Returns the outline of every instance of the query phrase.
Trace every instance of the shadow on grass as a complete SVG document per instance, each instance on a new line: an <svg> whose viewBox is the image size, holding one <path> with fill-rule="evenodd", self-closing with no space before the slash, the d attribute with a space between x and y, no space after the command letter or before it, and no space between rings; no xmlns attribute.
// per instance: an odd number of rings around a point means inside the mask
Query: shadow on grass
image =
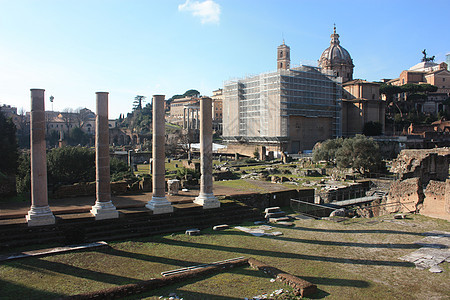
<svg viewBox="0 0 450 300"><path fill-rule="evenodd" d="M290 242L294 242L311 244L331 246L359 247L366 248L387 248L410 249L418 249L422 247L422 246L415 244L400 244L390 243L386 244L366 243L344 242L331 241L317 240L303 239L278 236L275 238L278 240L282 240ZM438 247L443 245L437 244L430 244L429 247ZM266 238L273 238L269 237L263 236Z"/></svg>
<svg viewBox="0 0 450 300"><path fill-rule="evenodd" d="M10 263L11 267L19 268L30 271L35 272L40 272L44 273L48 271L74 276L94 281L112 284L120 285L139 282L139 280L133 278L99 272L77 267L62 263L33 258L34 259L24 259L16 262Z"/></svg>
<svg viewBox="0 0 450 300"><path fill-rule="evenodd" d="M161 288L123 298L121 299L132 300L141 299L147 297L157 297L162 296L167 299L171 293L175 293L178 297L186 299L205 300L240 300L245 298L243 297L252 297L262 293L256 290L254 295L244 295L244 293L238 297L226 296L219 295L212 293L193 291L188 290L189 288L184 288L190 285L194 285L202 281L208 281L204 284L199 285L205 289L212 290L217 289L222 291L226 294L226 290L231 288L226 286L226 282L223 282L216 278L213 278L220 273L215 273L213 274L205 275L194 278L184 280L184 281ZM249 269L246 267L239 267L223 271L226 273L231 273L240 276L261 277L269 280L271 277L255 269ZM264 292L272 292L270 285L264 287ZM190 289L194 289L198 290L200 288L194 287L190 287ZM273 288L274 291L277 288Z"/></svg>
<svg viewBox="0 0 450 300"><path fill-rule="evenodd" d="M49 292L32 288L26 286L3 280L0 280L0 298L3 300L27 299L31 300L36 299L53 299L58 298L64 296L64 294L61 294Z"/></svg>
<svg viewBox="0 0 450 300"><path fill-rule="evenodd" d="M117 256L127 258L135 259L145 261L158 263L177 266L184 267L199 265L203 263L198 262L174 259L165 257L153 256L145 254L129 252L117 249L111 248L105 248L103 249L98 249L97 251L105 254Z"/></svg>
<svg viewBox="0 0 450 300"><path fill-rule="evenodd" d="M362 280L358 280L346 279L338 278L320 277L302 276L298 276L305 280L317 285L338 286L342 286L360 288L368 288L370 285L370 283L366 281Z"/></svg>
<svg viewBox="0 0 450 300"><path fill-rule="evenodd" d="M157 241L170 245L205 249L225 251L244 254L262 256L297 259L326 262L351 264L370 265L389 266L404 267L414 267L414 263L382 260L372 260L348 258L332 257L302 254L281 252L277 251L269 250L251 249L219 245L203 244L186 241L178 241L169 239L164 236Z"/></svg>
<svg viewBox="0 0 450 300"><path fill-rule="evenodd" d="M328 229L315 228L301 227L296 226L289 229L304 231L322 232L327 233L347 233L351 234L358 233L372 233L389 234L393 234L412 235L423 236L423 234L421 233L404 231L388 230L379 230L375 229L369 230L365 229L361 230L352 229L350 230Z"/></svg>
<svg viewBox="0 0 450 300"><path fill-rule="evenodd" d="M144 254L139 254L111 248L105 248L103 249L98 249L98 251L109 255L113 255L122 257L135 259L145 261L171 265L176 266L173 268L180 267L189 267L198 265L205 264L205 262L196 262L183 260L179 260L170 258L156 256L152 256ZM261 272L243 269L241 273L245 275L256 277L267 277L263 275L262 276Z"/></svg>

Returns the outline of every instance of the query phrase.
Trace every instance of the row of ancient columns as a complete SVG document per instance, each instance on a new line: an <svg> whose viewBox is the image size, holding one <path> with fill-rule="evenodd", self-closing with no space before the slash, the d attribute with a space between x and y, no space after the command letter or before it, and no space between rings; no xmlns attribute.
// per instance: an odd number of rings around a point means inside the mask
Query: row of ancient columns
<svg viewBox="0 0 450 300"><path fill-rule="evenodd" d="M31 207L26 217L29 226L36 226L54 224L55 218L48 204L46 155L44 93L44 89L31 89L31 118L30 122L31 140ZM96 92L96 135L95 139L96 157L96 201L91 211L97 220L118 218L118 212L111 201L110 180L108 107L108 92ZM154 95L153 100L153 154L152 169L153 191L151 200L145 206L156 214L173 212L173 208L165 195L165 126L164 95ZM213 194L212 186L212 109L211 98L203 97L200 101L200 128L201 170L200 195L193 201L206 209L219 207L220 203Z"/></svg>
<svg viewBox="0 0 450 300"><path fill-rule="evenodd" d="M196 106L190 105L183 107L183 128L186 129L198 129L199 125L198 126L199 120L199 108Z"/></svg>

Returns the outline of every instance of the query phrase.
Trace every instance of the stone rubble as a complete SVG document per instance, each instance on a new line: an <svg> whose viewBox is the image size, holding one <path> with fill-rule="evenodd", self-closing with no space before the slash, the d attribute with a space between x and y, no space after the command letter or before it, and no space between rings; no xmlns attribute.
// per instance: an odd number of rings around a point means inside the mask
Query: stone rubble
<svg viewBox="0 0 450 300"><path fill-rule="evenodd" d="M234 228L252 235L258 237L266 235L267 236L278 236L283 234L283 233L278 231L270 232L265 232L273 229L273 227L266 225L262 225L255 228L251 228L247 227L239 226L234 227Z"/></svg>
<svg viewBox="0 0 450 300"><path fill-rule="evenodd" d="M289 292L289 291L282 289L278 289L269 294L267 293L266 293L252 297L253 298L244 298L244 300L252 300L269 299L278 299L279 295L280 296L286 293L287 295ZM276 297L278 297L277 298L273 298Z"/></svg>
<svg viewBox="0 0 450 300"><path fill-rule="evenodd" d="M427 237L414 243L423 246L423 247L407 255L400 257L400 259L410 262L414 263L417 269L423 270L426 269L433 273L440 273L444 271L437 265L445 261L448 262L450 261L450 233L446 232L434 231L424 233Z"/></svg>

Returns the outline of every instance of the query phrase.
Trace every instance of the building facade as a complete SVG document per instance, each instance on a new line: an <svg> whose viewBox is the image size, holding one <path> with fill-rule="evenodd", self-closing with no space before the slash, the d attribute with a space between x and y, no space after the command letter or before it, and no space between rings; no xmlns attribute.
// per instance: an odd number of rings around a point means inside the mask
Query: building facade
<svg viewBox="0 0 450 300"><path fill-rule="evenodd" d="M316 142L335 137L341 136L341 91L338 78L332 74L327 75L322 73L318 68L304 66L285 70L286 60L283 64L279 63L277 71L244 78L239 80L229 81L224 83L223 134L224 140L237 143L242 142L259 145L273 146L282 151L293 153L306 150L311 150Z"/></svg>
<svg viewBox="0 0 450 300"><path fill-rule="evenodd" d="M446 62L436 63L429 61L425 57L423 61L400 73L399 77L388 81L385 83L397 86L401 86L407 84L430 84L435 86L438 88L436 92L427 94L427 98L420 101L415 101L414 106L417 112L436 115L439 111L443 111L446 107L443 103L450 95L450 71L448 71L448 66ZM400 106L406 106L407 94L405 93L400 93L394 96L396 101L400 101Z"/></svg>
<svg viewBox="0 0 450 300"><path fill-rule="evenodd" d="M343 136L353 136L362 133L366 123L371 122L380 123L382 127L382 132L384 135L385 129L385 102L381 99L379 90L380 84L375 82L369 82L361 79L357 79L342 84L343 89L342 112L342 130Z"/></svg>

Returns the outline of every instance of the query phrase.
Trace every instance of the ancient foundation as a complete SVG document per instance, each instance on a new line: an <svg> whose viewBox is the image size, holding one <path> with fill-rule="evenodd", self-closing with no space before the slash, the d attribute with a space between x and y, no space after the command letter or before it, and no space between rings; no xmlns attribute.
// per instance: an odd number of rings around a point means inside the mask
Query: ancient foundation
<svg viewBox="0 0 450 300"><path fill-rule="evenodd" d="M55 224L55 218L48 205L47 178L46 153L45 128L44 89L31 89L31 111L30 115L31 147L31 207L26 217L26 220L29 226L37 226Z"/></svg>
<svg viewBox="0 0 450 300"><path fill-rule="evenodd" d="M205 209L217 208L220 207L220 203L214 195L213 193L212 158L212 99L204 96L200 101L200 151L201 167L200 190L199 196L193 202L200 205Z"/></svg>
<svg viewBox="0 0 450 300"><path fill-rule="evenodd" d="M94 215L96 220L118 218L118 212L113 204L111 200L110 177L109 139L108 108L108 92L96 92L96 108L97 112L96 119L95 147L96 153L95 152L96 166L96 202L90 212Z"/></svg>
<svg viewBox="0 0 450 300"><path fill-rule="evenodd" d="M153 136L152 155L153 155L152 168L153 172L152 177L152 190L153 188L152 199L145 205L148 209L152 210L154 214L170 213L173 212L173 208L165 196L165 123L164 100L164 95L153 95Z"/></svg>

